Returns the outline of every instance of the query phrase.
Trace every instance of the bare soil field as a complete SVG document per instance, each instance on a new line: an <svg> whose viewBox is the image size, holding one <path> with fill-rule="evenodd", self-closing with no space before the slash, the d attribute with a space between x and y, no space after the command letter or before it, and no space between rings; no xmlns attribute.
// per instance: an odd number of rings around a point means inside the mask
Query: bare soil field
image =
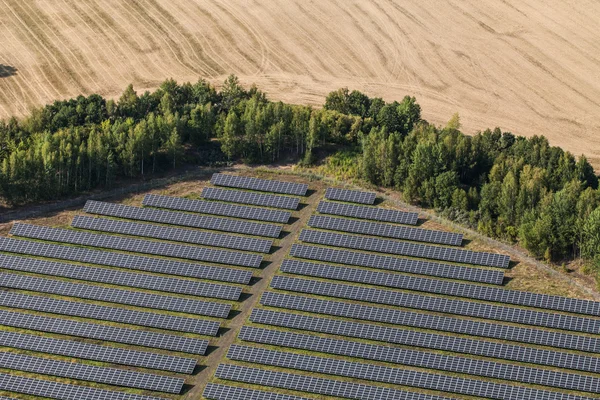
<svg viewBox="0 0 600 400"><path fill-rule="evenodd" d="M523 135L545 134L554 145L560 145L578 155L586 153L597 168L600 164L600 143L598 113L600 102L600 38L600 3L588 0L461 0L388 1L326 0L320 1L280 0L264 1L242 0L130 0L0 0L0 117L25 114L33 106L81 94L97 93L116 98L130 82L139 90L152 89L169 76L179 81L195 81L202 76L218 84L230 73L236 73L244 84L255 83L272 98L294 103L321 105L327 92L345 86L390 100L413 94L423 106L425 119L441 125L455 112L460 112L465 133L496 126Z"/></svg>

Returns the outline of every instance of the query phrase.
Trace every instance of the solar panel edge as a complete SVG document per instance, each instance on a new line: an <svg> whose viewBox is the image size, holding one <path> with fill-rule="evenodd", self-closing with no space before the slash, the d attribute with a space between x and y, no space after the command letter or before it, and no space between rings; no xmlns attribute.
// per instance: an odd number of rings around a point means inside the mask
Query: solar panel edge
<svg viewBox="0 0 600 400"><path fill-rule="evenodd" d="M0 336L0 346L58 355L86 360L109 362L115 364L136 366L146 368L191 374L197 363L195 359L121 348L97 344L92 344L73 340L52 338L37 335L5 331L1 331Z"/></svg>
<svg viewBox="0 0 600 400"><path fill-rule="evenodd" d="M64 400L80 400L83 398L109 398L112 400L164 400L163 398L129 393L70 384L41 379L37 379L0 373L0 390L4 390L17 393L47 397L48 393L56 393L55 396L59 396Z"/></svg>
<svg viewBox="0 0 600 400"><path fill-rule="evenodd" d="M121 236L92 233L70 229L54 228L30 224L14 223L10 231L11 235L33 239L45 240L60 243L67 243L82 246L90 246L99 248L147 254L198 261L205 261L228 265L236 265L244 267L258 268L263 260L261 255L224 250L218 250L207 247L200 247L139 239L129 238Z"/></svg>
<svg viewBox="0 0 600 400"><path fill-rule="evenodd" d="M308 185L283 181L261 179L257 178L219 173L214 173L211 178L210 182L214 185L242 188L260 191L264 191L276 193L293 194L305 196L308 189Z"/></svg>
<svg viewBox="0 0 600 400"><path fill-rule="evenodd" d="M600 363L597 357L588 356L520 346L502 344L493 342L460 338L436 334L426 334L418 332L411 333L395 328L390 328L357 322L350 322L321 317L308 316L300 314L258 308L253 310L250 316L250 322L261 324L321 333L331 335L349 337L393 344L405 345L411 347L445 351L512 361L536 364L573 370L578 370L595 373L600 372Z"/></svg>
<svg viewBox="0 0 600 400"><path fill-rule="evenodd" d="M78 215L75 215L71 223L71 227L76 228L101 232L106 232L148 238L200 245L217 247L236 250L265 253L269 253L273 241L271 240L245 237L221 233L217 233L157 225L150 223L144 223Z"/></svg>
<svg viewBox="0 0 600 400"><path fill-rule="evenodd" d="M146 194L142 203L145 206L162 208L170 210L191 212L196 213L223 216L227 216L244 219L287 224L291 215L291 211L265 209L251 206L211 202L200 200L182 198L159 195ZM218 204L225 211L209 213L200 205L204 205L207 207L211 205L206 203ZM178 206L173 203L178 203Z"/></svg>
<svg viewBox="0 0 600 400"><path fill-rule="evenodd" d="M176 394L180 393L184 383L184 379L180 378L108 367L103 367L85 364L39 357L30 355L5 352L0 352L0 367L27 372L57 377L67 378L133 388L151 390Z"/></svg>

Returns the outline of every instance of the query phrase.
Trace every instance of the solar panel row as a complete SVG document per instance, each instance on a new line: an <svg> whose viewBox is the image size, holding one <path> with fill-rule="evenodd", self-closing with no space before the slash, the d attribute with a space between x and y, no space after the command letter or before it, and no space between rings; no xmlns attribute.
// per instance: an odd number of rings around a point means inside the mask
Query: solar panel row
<svg viewBox="0 0 600 400"><path fill-rule="evenodd" d="M600 339L593 337L576 335L553 331L535 329L518 326L506 325L455 318L395 310L384 310L375 308L373 318L379 321L377 311L384 313L389 320L407 326L411 326L426 329L438 330L470 335L535 344L554 347L591 352L600 352ZM285 282L276 281L274 287L282 289L362 301L366 301L384 304L396 303L405 304L407 308L426 309L435 311L435 307L427 306L427 299L422 299L417 296L413 299L414 295L398 292L381 292L373 291L369 288L361 288L358 292L355 287L342 285L332 286L327 282L319 282L315 285L311 285L313 281L307 281L307 286L300 282L289 281ZM398 299L406 299L405 303L393 300L394 296ZM468 313L468 307L460 312L461 313ZM420 308L421 301L426 305ZM438 298L430 298L435 302ZM331 306L335 305L330 301Z"/></svg>
<svg viewBox="0 0 600 400"><path fill-rule="evenodd" d="M203 397L212 400L241 400L245 399L260 400L312 400L310 399L301 397L282 394L263 391L255 390L232 386L210 383L208 383L203 393Z"/></svg>
<svg viewBox="0 0 600 400"><path fill-rule="evenodd" d="M486 266L504 268L509 268L510 257L505 255L481 252L476 252L469 250L405 242L400 242L392 240L367 237L303 229L300 235L299 240L310 243L370 251L414 257Z"/></svg>
<svg viewBox="0 0 600 400"><path fill-rule="evenodd" d="M231 306L227 304L204 302L193 299L158 295L141 292L136 292L104 287L35 277L26 275L19 275L20 279L6 284L14 288L73 297L151 308L224 318L228 316Z"/></svg>
<svg viewBox="0 0 600 400"><path fill-rule="evenodd" d="M0 352L0 368L29 372L33 373L102 383L119 386L158 391L179 394L184 384L184 379L112 368L100 367L96 366L36 357L28 355Z"/></svg>
<svg viewBox="0 0 600 400"><path fill-rule="evenodd" d="M106 341L182 352L186 353L204 355L209 341L155 332L115 327L111 326L43 316L0 310L0 325L52 333L81 337Z"/></svg>
<svg viewBox="0 0 600 400"><path fill-rule="evenodd" d="M215 233L178 228L168 227L144 223L140 223L84 216L75 216L72 222L71 226L76 228L145 237L202 245L226 248L245 251L249 251L265 253L269 253L273 240L258 239L219 233Z"/></svg>
<svg viewBox="0 0 600 400"><path fill-rule="evenodd" d="M321 215L312 215L309 220L308 225L315 228L354 233L408 240L415 241L456 246L460 246L464 235L456 233L401 226L375 222L365 221Z"/></svg>
<svg viewBox="0 0 600 400"><path fill-rule="evenodd" d="M299 203L299 198L286 196L266 194L235 190L231 190L207 187L202 190L202 197L206 199L245 204L246 204L292 210L297 210Z"/></svg>
<svg viewBox="0 0 600 400"><path fill-rule="evenodd" d="M341 298L409 308L451 314L537 326L589 333L600 333L600 320L560 314L535 311L524 309L500 306L443 298L432 297L386 290L377 289L281 276L275 276L271 283L271 287L278 289L317 295ZM409 315L397 310L370 307L370 313L385 314L389 319L395 312L399 315ZM330 308L334 305L340 309L360 305L344 303L324 302L329 304ZM269 297L275 294L269 293Z"/></svg>
<svg viewBox="0 0 600 400"><path fill-rule="evenodd" d="M64 400L100 399L123 400L162 400L161 398L149 396L100 389L84 386L80 386L51 381L30 378L5 374L0 374L0 390L24 394Z"/></svg>
<svg viewBox="0 0 600 400"><path fill-rule="evenodd" d="M150 222L154 222L203 229L245 234L255 236L278 237L281 232L281 226L271 224L267 224L217 217L196 215L188 213L168 211L149 208L144 208L107 203L87 202L84 210L89 213Z"/></svg>
<svg viewBox="0 0 600 400"><path fill-rule="evenodd" d="M250 319L253 322L268 325L356 338L403 345L413 347L425 348L507 360L570 369L592 372L600 372L600 358L570 353L483 341L458 337L420 332L362 323L345 321L287 313L261 309L253 309Z"/></svg>
<svg viewBox="0 0 600 400"><path fill-rule="evenodd" d="M335 200L348 202L365 204L372 205L374 204L376 197L376 193L372 192L368 192L353 190L334 188L326 188L325 198L331 200Z"/></svg>
<svg viewBox="0 0 600 400"><path fill-rule="evenodd" d="M211 182L213 185L239 188L260 191L279 193L303 196L305 196L309 185L296 183L262 179L224 174L216 173L212 175Z"/></svg>
<svg viewBox="0 0 600 400"><path fill-rule="evenodd" d="M590 392L597 392L600 388L600 379L594 377L501 363L455 356L446 355L393 347L375 345L343 340L319 337L310 335L244 326L240 331L239 338L245 341L310 351L391 363L464 374L473 375L567 389Z"/></svg>
<svg viewBox="0 0 600 400"><path fill-rule="evenodd" d="M32 351L103 362L176 372L188 374L192 373L196 364L196 360L191 358L185 358L107 346L94 344L90 344L77 341L58 339L28 334L5 331L0 331L0 346Z"/></svg>
<svg viewBox="0 0 600 400"><path fill-rule="evenodd" d="M437 294L495 302L591 315L598 315L600 303L591 301L511 290L492 287L403 275L384 273L376 271L327 265L311 264L307 266L299 264L286 264L286 272L291 272L303 275L351 282L355 282Z"/></svg>
<svg viewBox="0 0 600 400"><path fill-rule="evenodd" d="M47 243L35 242L4 237L0 237L0 251L59 259L137 270L204 279L247 284L252 276L252 272L220 267L202 265L178 261L89 249ZM230 286L205 283L206 288L212 288L217 292L221 291L226 298L231 298L241 292L240 288Z"/></svg>
<svg viewBox="0 0 600 400"><path fill-rule="evenodd" d="M237 218L279 223L288 223L291 216L291 212L287 211L266 209L262 208L200 200L196 200L183 198L164 196L160 195L146 194L142 203L143 205L176 210L208 214Z"/></svg>
<svg viewBox="0 0 600 400"><path fill-rule="evenodd" d="M433 276L445 278L501 285L503 283L504 271L488 270L471 267L458 266L427 261L371 254L338 249L298 244L293 244L289 254L295 257L351 265L423 275ZM293 260L299 263L301 261Z"/></svg>
<svg viewBox="0 0 600 400"><path fill-rule="evenodd" d="M62 300L51 298L4 291L0 297L0 306L18 308L62 315L66 315L121 323L176 331L187 332L211 336L215 336L220 326L218 322L141 311ZM2 287L18 285L18 276L8 278L0 276Z"/></svg>
<svg viewBox="0 0 600 400"><path fill-rule="evenodd" d="M407 400L451 400L445 397L405 391L384 387L327 379L308 376L233 365L227 364L220 364L215 372L215 376L222 379L259 385L271 387L275 387L343 398L366 400L398 399Z"/></svg>
<svg viewBox="0 0 600 400"><path fill-rule="evenodd" d="M418 213L405 212L389 209L358 205L321 201L318 205L317 210L319 213L326 214L378 221L412 225L416 225L418 221Z"/></svg>
<svg viewBox="0 0 600 400"><path fill-rule="evenodd" d="M450 392L487 398L511 400L516 399L536 399L563 400L564 393L553 392L510 385L416 371L335 359L293 353L246 346L231 345L227 355L232 360L243 361L278 367L366 380L420 388L446 392ZM587 399L586 397L576 396L569 396L573 399Z"/></svg>
<svg viewBox="0 0 600 400"><path fill-rule="evenodd" d="M262 260L262 256L223 250L217 250L209 248L182 245L107 235L25 224L17 223L12 226L10 233L17 236L43 240L126 251L202 261L207 261L230 265L235 265L258 268Z"/></svg>

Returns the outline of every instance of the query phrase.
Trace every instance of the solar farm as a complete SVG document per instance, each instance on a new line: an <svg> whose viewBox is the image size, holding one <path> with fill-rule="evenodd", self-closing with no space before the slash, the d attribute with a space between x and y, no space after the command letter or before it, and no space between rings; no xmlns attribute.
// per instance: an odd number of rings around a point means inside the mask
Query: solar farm
<svg viewBox="0 0 600 400"><path fill-rule="evenodd" d="M0 399L110 399L143 400L166 399L255 400L380 399L521 399L574 400L600 398L600 302L521 289L513 276L516 262L506 254L473 246L463 235L432 224L414 212L400 210L374 192L328 186L320 181L307 183L284 175L266 179L230 173L215 173L195 197L148 192L137 204L90 200L63 224L46 225L35 221L16 221L0 240Z"/></svg>

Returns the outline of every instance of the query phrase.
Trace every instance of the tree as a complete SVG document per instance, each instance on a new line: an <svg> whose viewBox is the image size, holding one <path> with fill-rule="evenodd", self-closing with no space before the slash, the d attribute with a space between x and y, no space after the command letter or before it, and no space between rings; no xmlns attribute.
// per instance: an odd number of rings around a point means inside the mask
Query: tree
<svg viewBox="0 0 600 400"><path fill-rule="evenodd" d="M221 90L222 104L223 110L227 112L233 107L239 103L243 99L247 98L247 94L245 90L240 86L238 77L234 75L230 75L225 81Z"/></svg>
<svg viewBox="0 0 600 400"><path fill-rule="evenodd" d="M337 90L329 93L326 98L324 106L325 109L339 112L345 114L350 114L350 97L348 88L341 88Z"/></svg>
<svg viewBox="0 0 600 400"><path fill-rule="evenodd" d="M446 125L446 129L449 130L460 130L461 126L460 117L458 112L457 112L453 114L453 115Z"/></svg>
<svg viewBox="0 0 600 400"><path fill-rule="evenodd" d="M176 168L176 161L182 157L184 149L179 135L176 128L174 128L171 133L168 139L164 144L164 149L167 153L172 161L173 168Z"/></svg>
<svg viewBox="0 0 600 400"><path fill-rule="evenodd" d="M583 235L581 243L581 248L582 256L591 259L597 259L600 254L600 206L591 213L584 223L582 231Z"/></svg>
<svg viewBox="0 0 600 400"><path fill-rule="evenodd" d="M241 129L241 125L240 120L236 113L232 109L227 115L223 130L223 135L221 139L221 148L223 152L230 160L236 157L239 151L239 147L238 134Z"/></svg>

